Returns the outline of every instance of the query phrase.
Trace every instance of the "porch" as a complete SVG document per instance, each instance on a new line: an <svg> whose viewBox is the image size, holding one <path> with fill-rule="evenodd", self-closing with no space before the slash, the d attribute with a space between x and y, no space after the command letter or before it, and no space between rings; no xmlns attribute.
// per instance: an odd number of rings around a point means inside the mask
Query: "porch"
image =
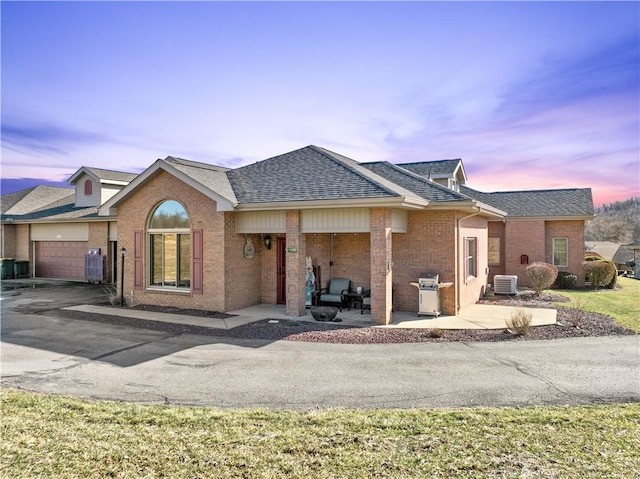
<svg viewBox="0 0 640 479"><path fill-rule="evenodd" d="M390 324L383 326L372 324L370 314L366 309L362 315L359 309L346 310L338 313L336 318L342 320L339 324L352 326L369 327L422 328L457 329L505 329L505 320L511 317L512 313L519 308L510 306L474 304L464 308L457 316L441 316L437 318L430 316L420 316L415 312L397 311L393 312ZM308 308L304 316L287 316L285 305L278 305L262 304L227 312L250 323L249 318L255 318L255 321L268 318L273 319L284 319L315 322ZM532 326L538 326L556 324L556 309L526 308L526 311L532 313ZM231 318L230 322L236 320Z"/></svg>

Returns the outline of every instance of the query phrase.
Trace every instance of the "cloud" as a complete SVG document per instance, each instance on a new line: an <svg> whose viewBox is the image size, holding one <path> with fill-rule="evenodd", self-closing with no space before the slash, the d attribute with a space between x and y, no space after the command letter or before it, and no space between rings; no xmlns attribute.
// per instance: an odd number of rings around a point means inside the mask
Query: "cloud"
<svg viewBox="0 0 640 479"><path fill-rule="evenodd" d="M1 129L2 147L15 151L29 151L59 155L65 155L82 145L97 143L110 143L112 139L103 134L85 130L44 123L12 121L3 118Z"/></svg>
<svg viewBox="0 0 640 479"><path fill-rule="evenodd" d="M541 64L531 72L527 72L506 86L501 96L501 106L496 112L496 116L504 122L559 106L626 92L637 97L640 80L640 40L637 33L576 56L549 56L542 60Z"/></svg>

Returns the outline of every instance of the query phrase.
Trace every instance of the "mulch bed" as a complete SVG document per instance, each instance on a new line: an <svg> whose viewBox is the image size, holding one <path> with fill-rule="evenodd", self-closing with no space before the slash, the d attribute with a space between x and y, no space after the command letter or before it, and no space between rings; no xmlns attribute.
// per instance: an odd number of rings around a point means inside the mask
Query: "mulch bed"
<svg viewBox="0 0 640 479"><path fill-rule="evenodd" d="M177 334L194 334L242 339L271 341L280 340L345 344L414 343L421 342L471 342L478 341L489 342L543 340L565 338L622 335L635 335L634 331L621 327L609 317L601 314L582 311L566 307L557 307L557 325L533 327L527 336L517 336L505 330L447 330L384 328L350 326L333 323L267 319L225 330L172 323L124 318L116 316L91 314L77 311L61 311L61 316L123 325L132 327L157 330ZM482 300L481 303L522 307L555 308L554 302L570 302L566 297L544 293L539 298L525 292L515 297L497 296ZM233 315L209 311L177 309L148 305L139 305L131 309L216 318L231 318Z"/></svg>

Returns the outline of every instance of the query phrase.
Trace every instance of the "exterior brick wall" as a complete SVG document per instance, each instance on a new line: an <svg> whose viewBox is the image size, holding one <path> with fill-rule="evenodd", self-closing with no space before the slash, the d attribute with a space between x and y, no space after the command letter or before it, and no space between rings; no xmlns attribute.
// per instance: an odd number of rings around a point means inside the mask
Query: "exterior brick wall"
<svg viewBox="0 0 640 479"><path fill-rule="evenodd" d="M542 220L508 220L505 225L505 274L518 276L518 285L531 286L525 267L534 262L545 262L553 264L553 255L552 238L557 237L567 237L569 241L569 266L565 268L559 268L560 271L570 271L578 277L577 286L585 285L582 270L582 263L584 259L584 221L579 220L571 221L563 220L547 221ZM521 255L528 255L528 264L521 264Z"/></svg>
<svg viewBox="0 0 640 479"><path fill-rule="evenodd" d="M109 223L105 221L106 222L92 222L88 223L88 244L89 248L101 248L101 255L106 257L105 266L104 278L107 282L111 278L112 260L111 256L112 256L109 246Z"/></svg>
<svg viewBox="0 0 640 479"><path fill-rule="evenodd" d="M371 231L370 235L371 249L370 261L371 279L371 323L385 325L391 321L392 301L393 272L392 239L392 217L391 210L387 208L372 208L370 214Z"/></svg>
<svg viewBox="0 0 640 479"><path fill-rule="evenodd" d="M33 262L33 249L31 246L32 242L30 240L30 224L20 224L16 226L16 244L15 259L18 261L30 261L30 268L32 268Z"/></svg>
<svg viewBox="0 0 640 479"><path fill-rule="evenodd" d="M369 233L362 234L344 233L334 235L333 254L333 258L334 264L331 273L334 278L347 278L351 280L351 289L355 290L359 285L365 289L371 289L371 239ZM331 268L326 269L327 273L323 278L327 284L329 282Z"/></svg>
<svg viewBox="0 0 640 479"><path fill-rule="evenodd" d="M0 253L1 258L15 258L16 256L17 243L16 242L16 225L8 225L0 225L2 238L2 250Z"/></svg>
<svg viewBox="0 0 640 479"><path fill-rule="evenodd" d="M428 272L437 272L441 282L455 282L456 260L456 214L452 211L408 211L408 228L407 233L398 233L393 235L394 289L394 309L401 311L418 311L419 298L417 289L409 284L417 281L421 273ZM441 308L444 314L455 314L455 287L443 288L440 292Z"/></svg>
<svg viewBox="0 0 640 479"><path fill-rule="evenodd" d="M300 232L300 213L297 209L293 211L287 211L286 220L286 241L287 245L286 260L286 309L287 315L294 316L300 316L304 315L306 311L305 292L304 284L305 280L306 252L306 235ZM289 251L289 248L295 248L295 251Z"/></svg>
<svg viewBox="0 0 640 479"><path fill-rule="evenodd" d="M261 302L265 304L277 304L277 258L278 238L284 237L284 235L271 234L272 242L272 246L271 250L267 250L264 246L261 237L261 267Z"/></svg>
<svg viewBox="0 0 640 479"><path fill-rule="evenodd" d="M125 279L124 283L125 299L129 301L133 290L135 304L150 304L217 311L225 311L225 214L216 210L216 203L212 200L164 171L159 171L145 183L141 185L118 205L118 245L127 249L125 264ZM177 200L185 207L191 222L191 229L203 229L203 294L193 294L189 292L148 289L148 260L147 256L148 242L146 230L150 216L156 207L164 200ZM144 230L143 253L143 290L134 290L134 234L135 230Z"/></svg>
<svg viewBox="0 0 640 479"><path fill-rule="evenodd" d="M546 262L545 233L545 220L508 220L505 224L505 275L518 275L518 285L527 286L531 286L526 271L527 266L534 262ZM527 255L528 259L528 264L521 264L521 255ZM494 282L493 277L489 281Z"/></svg>
<svg viewBox="0 0 640 479"><path fill-rule="evenodd" d="M496 275L505 275L505 231L504 222L500 221L488 221L488 238L498 238L500 243L499 254L500 264L489 264L489 282L493 283L493 277Z"/></svg>
<svg viewBox="0 0 640 479"><path fill-rule="evenodd" d="M553 237L564 237L568 238L568 249L569 259L567 267L558 267L558 271L567 271L576 275L578 279L575 286L584 286L584 277L582 264L584 260L585 244L585 232L584 221L547 221L545 224L545 240L546 252L545 261L553 265Z"/></svg>
<svg viewBox="0 0 640 479"><path fill-rule="evenodd" d="M234 310L261 303L262 267L262 259L265 250L260 235L248 235L249 240L253 243L256 255L252 258L244 258L244 249L247 239L244 235L235 233L235 212L225 212L225 218L225 311Z"/></svg>

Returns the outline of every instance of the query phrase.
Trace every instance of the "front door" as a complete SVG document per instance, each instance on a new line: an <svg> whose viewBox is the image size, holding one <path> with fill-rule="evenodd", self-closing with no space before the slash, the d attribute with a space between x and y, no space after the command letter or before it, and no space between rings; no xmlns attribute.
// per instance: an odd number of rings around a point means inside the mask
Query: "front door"
<svg viewBox="0 0 640 479"><path fill-rule="evenodd" d="M286 304L286 238L278 238L277 245L277 304Z"/></svg>

